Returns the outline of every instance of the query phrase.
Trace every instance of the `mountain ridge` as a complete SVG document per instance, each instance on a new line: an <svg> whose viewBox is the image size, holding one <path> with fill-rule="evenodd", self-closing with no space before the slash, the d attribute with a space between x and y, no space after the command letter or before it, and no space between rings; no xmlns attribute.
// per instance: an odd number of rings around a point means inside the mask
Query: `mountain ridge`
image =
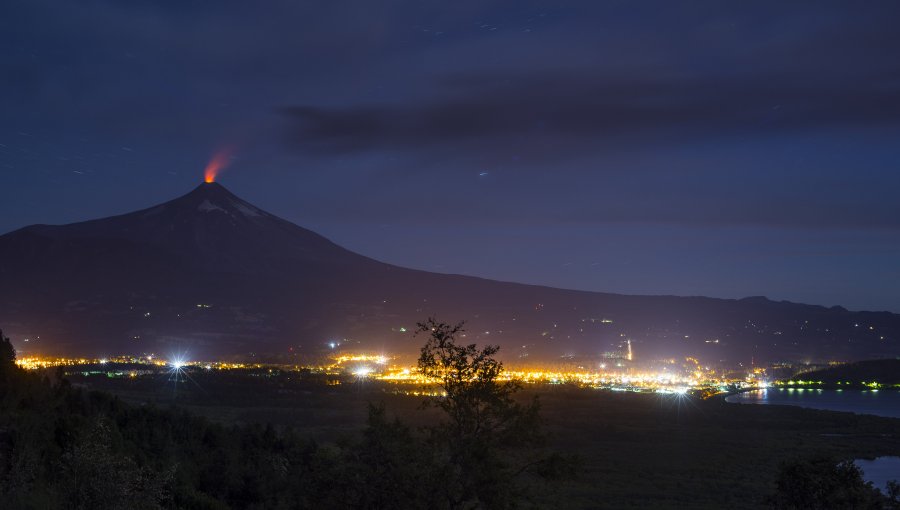
<svg viewBox="0 0 900 510"><path fill-rule="evenodd" d="M16 346L27 351L89 355L157 351L181 347L212 356L247 354L282 357L322 353L335 338L357 349L408 352L416 345L411 335L415 322L433 314L447 321L467 320L473 340L501 344L505 356L520 362L596 357L619 350L627 339L643 357L695 356L714 361L890 356L898 353L900 315L884 312L850 312L843 308L774 301L758 295L734 300L697 296L641 296L564 289L409 269L392 265L352 252L314 232L277 217L237 197L220 184L203 184L173 200L129 213L64 225L31 225L0 236L0 274L7 290L0 295L0 325L22 341Z"/></svg>

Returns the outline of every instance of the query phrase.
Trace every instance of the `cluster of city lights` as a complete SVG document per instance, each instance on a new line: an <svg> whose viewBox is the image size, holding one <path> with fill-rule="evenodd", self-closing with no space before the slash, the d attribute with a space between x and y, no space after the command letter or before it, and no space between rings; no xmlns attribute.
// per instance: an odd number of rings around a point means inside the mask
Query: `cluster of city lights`
<svg viewBox="0 0 900 510"><path fill-rule="evenodd" d="M18 357L16 360L16 365L23 369L32 370L64 366L71 366L91 364L93 361L89 359L79 358L47 358L31 356L29 357Z"/></svg>
<svg viewBox="0 0 900 510"><path fill-rule="evenodd" d="M660 372L634 372L628 373L612 372L563 371L534 370L530 371L514 370L506 370L497 380L502 381L517 381L524 384L570 384L586 387L625 391L685 394L693 390L714 388L723 390L727 387L754 388L764 388L770 386L767 381L758 377L748 377L737 380L715 379L701 379L693 376L683 376L666 371ZM382 381L425 385L437 383L435 379L426 377L413 367L395 368L372 376Z"/></svg>
<svg viewBox="0 0 900 510"><path fill-rule="evenodd" d="M765 388L769 386L764 369L756 367L740 379L727 379L711 370L704 368L694 359L688 357L686 367L680 374L666 367L658 371L629 368L606 369L604 364L598 365L598 370L585 370L509 369L500 374L499 381L517 381L523 384L569 384L586 387L619 391L652 392L667 394L684 394L697 390L710 394L735 388ZM114 357L97 359L75 358L22 357L16 361L19 366L26 369L37 369L61 366L105 365L109 363L152 365L167 371L175 381L186 378L189 369L220 370L263 369L287 371L307 370L316 373L353 377L357 380L375 380L402 385L434 386L440 381L424 376L413 366L390 365L392 358L383 354L345 353L334 356L324 363L313 365L250 364L216 361L193 361L184 356L172 356L168 359L151 355ZM416 389L421 394L434 391ZM802 385L806 381L796 381ZM136 372L129 374L134 377Z"/></svg>

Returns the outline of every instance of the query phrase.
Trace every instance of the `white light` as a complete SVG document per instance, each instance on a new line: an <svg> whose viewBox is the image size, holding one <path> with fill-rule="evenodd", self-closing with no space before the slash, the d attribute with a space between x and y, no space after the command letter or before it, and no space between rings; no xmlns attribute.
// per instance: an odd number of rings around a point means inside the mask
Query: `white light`
<svg viewBox="0 0 900 510"><path fill-rule="evenodd" d="M99 360L100 364L106 364L108 360L104 358Z"/></svg>
<svg viewBox="0 0 900 510"><path fill-rule="evenodd" d="M372 373L372 369L371 369L367 367L360 367L353 372L354 375L358 377L365 377Z"/></svg>

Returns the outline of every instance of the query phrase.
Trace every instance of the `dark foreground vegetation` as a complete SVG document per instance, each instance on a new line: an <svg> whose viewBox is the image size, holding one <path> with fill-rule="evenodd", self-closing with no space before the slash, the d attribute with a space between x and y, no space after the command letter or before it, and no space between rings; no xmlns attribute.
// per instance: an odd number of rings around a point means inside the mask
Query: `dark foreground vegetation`
<svg viewBox="0 0 900 510"><path fill-rule="evenodd" d="M0 500L3 508L501 508L521 507L570 508L897 508L897 503L863 482L852 464L839 462L855 458L900 454L900 420L777 406L745 406L681 397L609 393L564 386L551 386L517 391L514 385L493 384L465 385L465 376L443 381L454 401L438 399L422 410L422 399L401 394L402 387L369 381L350 381L340 385L295 373L193 371L190 383L155 377L120 378L28 373L16 369L7 354L0 369ZM423 353L419 368L427 371L455 362L488 380L502 368L494 363L491 350L455 345L451 327L435 323ZM540 409L533 402L540 392Z"/></svg>
<svg viewBox="0 0 900 510"><path fill-rule="evenodd" d="M512 398L519 385L495 381L503 368L493 357L495 347L458 346L453 340L460 328L430 321L421 327L430 337L422 351L420 371L440 378L445 397L424 402L440 411L444 418L415 431L397 420L390 420L383 406L369 405L367 424L358 437L335 443L321 443L299 435L286 426L224 426L180 410L128 405L110 394L73 388L67 380L23 372L14 366L14 353L7 339L3 344L0 434L0 492L6 508L272 508L506 508L530 504L535 490L542 482L571 473L571 460L543 452L537 403L521 404Z"/></svg>

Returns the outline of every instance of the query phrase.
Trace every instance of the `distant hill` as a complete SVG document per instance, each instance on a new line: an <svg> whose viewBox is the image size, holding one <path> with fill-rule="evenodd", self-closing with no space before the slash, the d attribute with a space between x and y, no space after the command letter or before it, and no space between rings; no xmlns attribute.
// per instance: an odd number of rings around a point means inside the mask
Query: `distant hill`
<svg viewBox="0 0 900 510"><path fill-rule="evenodd" d="M779 360L863 359L900 356L900 315L884 312L858 312L751 297L737 300L698 297L634 296L567 290L418 271L386 264L346 250L317 234L268 213L238 198L218 184L202 184L186 195L154 207L114 217L61 226L35 225L0 236L0 324L22 351L101 356L122 353L189 351L195 357L257 354L269 358L320 354L334 348L414 354L421 341L412 337L416 322L432 314L446 321L466 320L471 342L500 344L506 360L522 362L592 358L624 350L624 342L630 338L637 361L691 355L707 361L760 362ZM452 243L453 239L423 238L422 243Z"/></svg>
<svg viewBox="0 0 900 510"><path fill-rule="evenodd" d="M883 385L900 385L900 359L883 359L881 360L869 360L845 364L814 371L804 373L796 378L813 381L820 381L825 384L832 384L849 382L856 384L863 382L876 382Z"/></svg>

